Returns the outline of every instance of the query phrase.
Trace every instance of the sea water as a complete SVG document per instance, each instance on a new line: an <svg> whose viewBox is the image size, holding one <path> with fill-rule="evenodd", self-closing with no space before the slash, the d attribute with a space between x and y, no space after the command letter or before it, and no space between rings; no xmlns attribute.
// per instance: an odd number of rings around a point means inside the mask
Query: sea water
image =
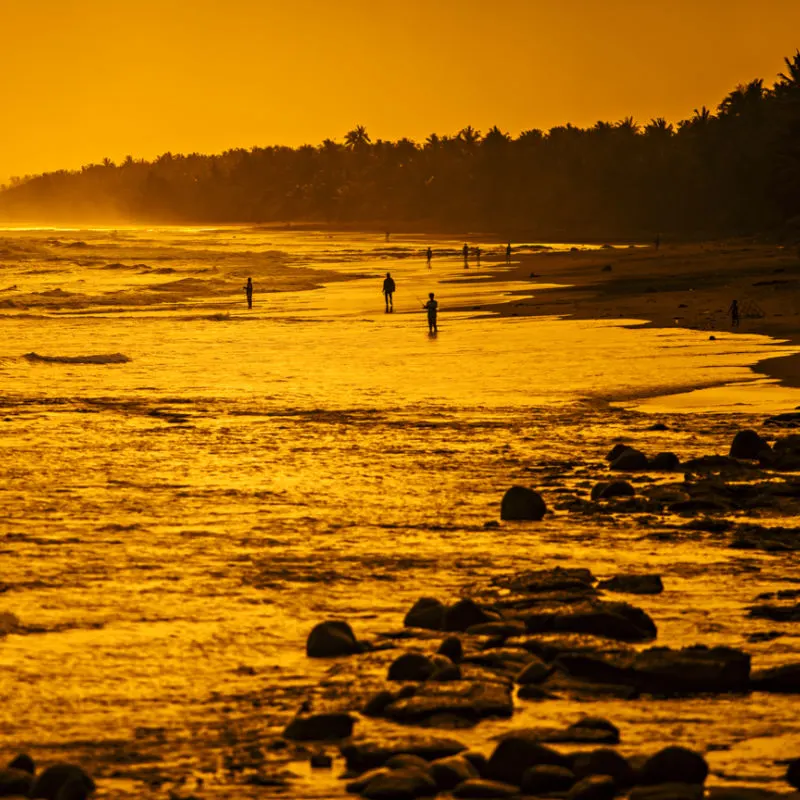
<svg viewBox="0 0 800 800"><path fill-rule="evenodd" d="M420 594L451 598L464 586L510 571L550 566L586 566L602 577L625 571L661 572L667 592L635 601L657 620L660 645L723 644L747 648L761 666L797 659L800 644L788 625L772 643L748 641L765 626L746 617L746 607L759 592L783 587L797 574L798 556L735 551L710 535L667 539L622 518L585 518L558 511L541 523L483 528L497 517L503 491L516 482L540 488L550 506L564 493L588 492L588 477L604 475L604 455L619 436L649 452L672 449L682 458L725 450L735 430L800 404L800 394L754 375L748 365L794 349L755 335L634 328L636 320L585 321L488 315L485 306L547 291L557 281L542 255L539 281L488 281L504 259L503 246L482 241L483 263L463 265L461 242L444 238L234 227L227 228L21 229L0 231L0 608L20 621L0 643L0 754L28 750L43 761L68 758L91 767L108 797L150 785L229 795L237 774L224 767L255 748L263 753L305 696L323 679L336 685L329 665L304 658L304 639L316 621L345 617L364 638L396 627ZM587 712L607 715L623 729L623 752L646 752L675 741L706 751L715 779L780 786L777 758L798 754L800 724L787 697L755 695L678 701L520 703L516 721L564 724ZM342 790L294 765L296 796L327 797ZM439 334L431 338L422 306L431 291L440 302ZM477 746L510 723L488 722L460 737ZM386 313L380 286L387 270L397 282L393 313ZM243 288L248 276L255 285L253 309L248 311ZM667 421L668 432L648 431L653 421Z"/></svg>

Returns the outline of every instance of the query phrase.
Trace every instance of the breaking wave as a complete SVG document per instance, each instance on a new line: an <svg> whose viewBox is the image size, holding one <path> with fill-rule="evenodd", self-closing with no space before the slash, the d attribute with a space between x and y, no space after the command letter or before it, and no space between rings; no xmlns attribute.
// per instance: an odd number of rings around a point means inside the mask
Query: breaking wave
<svg viewBox="0 0 800 800"><path fill-rule="evenodd" d="M109 354L96 354L81 356L46 356L33 352L23 355L25 359L31 362L57 363L78 364L117 364L129 362L131 359L123 354L119 353Z"/></svg>

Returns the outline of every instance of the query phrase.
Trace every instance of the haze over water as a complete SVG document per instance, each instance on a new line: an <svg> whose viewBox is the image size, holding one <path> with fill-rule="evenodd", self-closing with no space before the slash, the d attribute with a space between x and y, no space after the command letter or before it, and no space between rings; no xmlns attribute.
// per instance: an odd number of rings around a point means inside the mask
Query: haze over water
<svg viewBox="0 0 800 800"><path fill-rule="evenodd" d="M722 450L736 429L800 404L800 393L755 377L747 366L762 358L796 351L757 336L682 330L630 329L616 320L582 321L487 316L479 307L526 290L547 291L545 280L506 284L484 280L501 246L482 242L483 264L464 269L459 240L249 228L116 230L4 230L0 235L0 524L5 572L0 608L19 617L23 629L2 641L1 749L27 748L97 764L97 774L110 780L112 756L133 743L172 776L199 775L222 793L230 789L217 764L252 735L278 730L328 667L305 660L302 647L309 629L320 619L340 615L365 634L398 627L406 610L419 595L451 596L463 585L505 571L556 565L588 566L601 576L629 570L661 572L668 591L640 603L659 624L658 644L722 643L740 647L765 624L745 618L745 606L757 593L781 586L798 558L729 550L711 537L664 541L622 519L573 518L558 511L541 523L482 527L498 517L501 494L515 482L540 488L551 507L561 493L585 488L618 435L651 451L674 450L683 458ZM623 729L623 752L674 742L722 748L707 754L713 771L770 783L769 762L749 755L760 746L775 754L775 741L800 743L800 724L790 701L774 696L629 703L610 710L591 702L582 711L608 714ZM769 644L746 642L760 665L798 655L798 639L788 634ZM535 705L537 720L571 721L576 709L556 700ZM422 303L431 290L440 302L440 334L428 338ZM386 270L396 281L395 314L384 314L380 288ZM255 284L254 308L248 312L242 288L249 275ZM493 722L458 737L484 742ZM121 792L140 767L136 759L115 787ZM668 433L646 431L656 419L669 422ZM428 244L435 250L431 270L422 255ZM307 796L326 791L311 781L303 789Z"/></svg>

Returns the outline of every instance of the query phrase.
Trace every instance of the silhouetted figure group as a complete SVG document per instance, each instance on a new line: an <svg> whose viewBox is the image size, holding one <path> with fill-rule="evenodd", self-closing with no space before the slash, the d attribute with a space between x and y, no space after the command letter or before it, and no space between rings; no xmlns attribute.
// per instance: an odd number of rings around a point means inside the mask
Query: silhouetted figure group
<svg viewBox="0 0 800 800"><path fill-rule="evenodd" d="M387 272L386 277L383 282L383 287L382 291L385 298L385 313L393 312L393 294L396 289L396 285L389 272Z"/></svg>

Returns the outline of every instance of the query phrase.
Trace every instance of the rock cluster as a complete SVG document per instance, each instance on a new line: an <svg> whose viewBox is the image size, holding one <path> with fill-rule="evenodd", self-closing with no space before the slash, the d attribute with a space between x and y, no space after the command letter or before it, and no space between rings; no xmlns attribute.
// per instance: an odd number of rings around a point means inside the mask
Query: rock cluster
<svg viewBox="0 0 800 800"><path fill-rule="evenodd" d="M95 783L87 773L79 766L63 763L51 765L37 774L35 764L30 756L23 754L13 759L5 769L0 769L0 797L19 797L42 798L46 800L85 800L95 791Z"/></svg>

